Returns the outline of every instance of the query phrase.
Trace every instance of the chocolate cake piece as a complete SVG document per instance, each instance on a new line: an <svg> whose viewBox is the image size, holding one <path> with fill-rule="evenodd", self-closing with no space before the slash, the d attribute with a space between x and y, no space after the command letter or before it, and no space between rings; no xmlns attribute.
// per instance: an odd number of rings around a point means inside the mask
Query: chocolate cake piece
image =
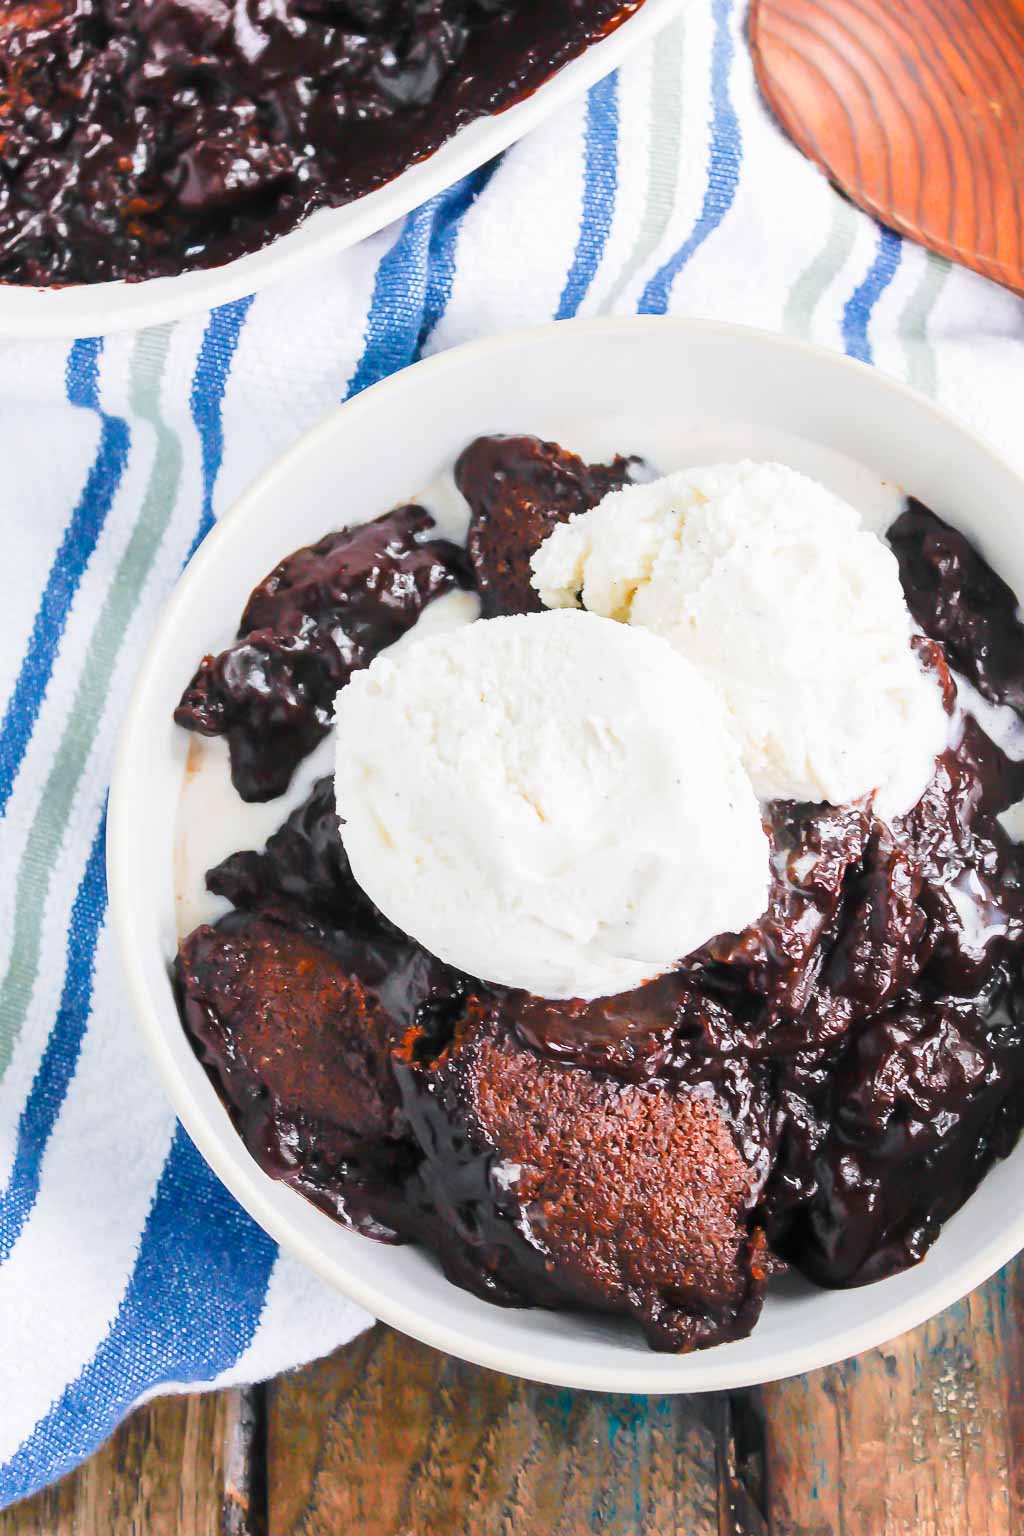
<svg viewBox="0 0 1024 1536"><path fill-rule="evenodd" d="M182 942L175 966L175 981L186 1031L221 1094L251 1154L269 1175L293 1184L333 1216L373 1236L393 1240L400 1182L417 1159L409 1146L389 1057L391 1046L409 1026L411 1013L392 1013L382 992L333 953L329 938L310 923L303 931L261 915L231 913L215 927L201 926Z"/></svg>
<svg viewBox="0 0 1024 1536"><path fill-rule="evenodd" d="M397 1094L388 1067L388 1053L397 1030L375 991L345 969L313 931L300 932L258 915L233 914L216 926L201 925L181 943L176 970L190 1036L199 1044L232 1103L245 1118L248 1097L265 1107L269 1103L286 1111L300 1108L309 1118L342 1128L356 1138L379 1139L394 1135L399 1108Z"/></svg>
<svg viewBox="0 0 1024 1536"><path fill-rule="evenodd" d="M496 1004L482 997L470 1004L450 1046L434 1061L399 1060L397 1068L406 1115L426 1156L418 1176L450 1233L435 1232L433 1242L448 1269L453 1238L459 1251L453 1277L467 1284L464 1251L475 1253L480 1275L522 1290L524 1300L624 1314L639 1320L652 1347L680 1352L746 1335L758 1317L769 1266L763 1234L751 1219L760 1180L747 1163L711 1088L672 1091L661 1083L635 1084L544 1060L520 1043Z"/></svg>
<svg viewBox="0 0 1024 1536"><path fill-rule="evenodd" d="M612 1076L624 1083L660 1082L690 1091L711 1092L718 1100L748 1164L766 1176L771 1162L774 1131L770 1092L770 1074L754 1043L756 1036L740 1010L726 1008L717 992L721 978L709 981L700 971L676 970L625 994L590 1000L540 998L524 992L490 990L501 999L501 1015L522 1042L549 1060Z"/></svg>
<svg viewBox="0 0 1024 1536"><path fill-rule="evenodd" d="M463 550L446 540L421 538L435 523L421 506L404 506L361 526L336 532L288 556L253 591L242 617L236 642L217 656L205 656L174 713L175 721L185 729L228 738L233 783L244 801L265 801L285 792L297 764L318 744L332 724L334 696L351 675L413 626L426 606L438 596L471 582Z"/></svg>
<svg viewBox="0 0 1024 1536"><path fill-rule="evenodd" d="M610 491L625 486L642 466L639 459L616 456L609 465L589 464L556 444L528 436L492 436L478 438L463 451L455 466L455 482L472 509L467 546L476 576L484 617L542 611L543 604L530 584L530 558L554 526L595 506Z"/></svg>

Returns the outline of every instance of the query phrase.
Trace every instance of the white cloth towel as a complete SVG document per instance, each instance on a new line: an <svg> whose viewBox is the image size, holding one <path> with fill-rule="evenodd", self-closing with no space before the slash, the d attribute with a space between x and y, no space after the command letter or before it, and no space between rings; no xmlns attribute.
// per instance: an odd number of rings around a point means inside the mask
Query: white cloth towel
<svg viewBox="0 0 1024 1536"><path fill-rule="evenodd" d="M236 1208L177 1127L125 1007L106 911L101 840L107 780L126 693L158 611L198 537L259 471L340 400L417 356L490 332L571 315L642 310L723 318L803 336L869 361L941 399L1021 462L1024 450L1019 424L1024 312L1017 298L883 231L838 196L783 137L758 100L746 48L741 0L690 0L679 20L602 84L505 155L391 229L250 300L149 332L72 344L0 343L0 701L0 1505L28 1493L87 1456L140 1396L171 1388L252 1380L328 1351L366 1324L367 1317L289 1260Z"/></svg>

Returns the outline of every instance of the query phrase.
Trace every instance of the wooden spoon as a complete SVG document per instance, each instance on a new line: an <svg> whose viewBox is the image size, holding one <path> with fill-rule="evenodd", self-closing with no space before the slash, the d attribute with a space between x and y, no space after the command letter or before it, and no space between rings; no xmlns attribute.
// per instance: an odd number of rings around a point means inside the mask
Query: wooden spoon
<svg viewBox="0 0 1024 1536"><path fill-rule="evenodd" d="M761 90L787 132L845 194L884 223L1024 295L1024 0L752 0L749 25L751 49Z"/></svg>

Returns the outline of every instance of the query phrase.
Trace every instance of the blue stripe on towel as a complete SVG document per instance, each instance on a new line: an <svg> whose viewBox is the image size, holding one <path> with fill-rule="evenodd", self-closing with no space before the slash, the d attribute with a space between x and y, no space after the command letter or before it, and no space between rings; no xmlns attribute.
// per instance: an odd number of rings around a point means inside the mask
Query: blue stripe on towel
<svg viewBox="0 0 1024 1536"><path fill-rule="evenodd" d="M0 729L0 816L4 812L48 686L78 586L96 546L127 463L130 435L126 421L102 411L99 396L99 361L104 343L99 338L75 342L70 350L66 367L66 396L72 405L97 412L102 424L96 453L79 499L72 512L49 573L21 666Z"/></svg>
<svg viewBox="0 0 1024 1536"><path fill-rule="evenodd" d="M869 328L874 309L882 295L895 276L900 264L903 247L901 237L890 230L880 226L876 255L865 277L848 299L843 311L842 332L845 349L848 355L867 363L874 361L869 335Z"/></svg>
<svg viewBox="0 0 1024 1536"><path fill-rule="evenodd" d="M437 217L429 246L426 294L416 356L421 354L424 346L443 316L450 300L454 282L458 239L466 214L486 188L501 162L500 155L462 180L453 191L457 194Z"/></svg>
<svg viewBox="0 0 1024 1536"><path fill-rule="evenodd" d="M464 195L461 181L446 193L432 199L410 213L400 234L378 265L371 306L367 319L363 352L351 378L345 395L350 398L409 364L416 355L424 318L427 263L437 206L443 197L451 200Z"/></svg>
<svg viewBox="0 0 1024 1536"><path fill-rule="evenodd" d="M0 1503L12 1500L69 1470L104 1437L138 1396L165 1380L208 1381L231 1367L251 1340L263 1307L277 1247L232 1199L179 1128L163 1172L124 1299L112 1329L92 1360L0 1473ZM82 930L72 929L77 964L66 980L64 1006L24 1115L26 1144L18 1172L20 1227L38 1188L38 1165L73 1071L88 1011L96 942L104 907L102 839L99 835L75 904ZM475 188L461 184L414 214L379 271L361 368L364 375L390 372L376 340L389 352L396 320L412 319L408 296L421 298L413 352L418 350L427 286L427 258L438 245L454 247L457 224L472 201ZM203 449L203 504L198 541L212 523L212 494L223 453L222 396L249 301L213 313L203 342L192 392L192 406ZM447 281L434 275L434 301L442 313L451 286L452 260Z"/></svg>
<svg viewBox="0 0 1024 1536"><path fill-rule="evenodd" d="M252 295L212 310L203 338L195 370L190 396L191 414L200 438L202 471L202 504L199 528L186 559L190 558L214 524L213 494L223 457L223 401L226 387L244 323L253 302Z"/></svg>
<svg viewBox="0 0 1024 1536"><path fill-rule="evenodd" d="M426 340L442 316L451 294L458 232L466 212L495 171L497 160L427 201L408 215L401 233L379 263L365 331L364 349L345 394L348 399L418 359ZM441 258L436 271L433 262Z"/></svg>
<svg viewBox="0 0 1024 1536"><path fill-rule="evenodd" d="M70 1470L101 1442L140 1395L161 1384L179 1381L209 1381L233 1365L250 1342L259 1321L277 1246L241 1209L206 1164L179 1125L141 1239L137 1261L111 1329L88 1365L71 1383L0 1472L0 1505L13 1501Z"/></svg>
<svg viewBox="0 0 1024 1536"><path fill-rule="evenodd" d="M729 94L729 79L734 53L730 28L732 0L713 0L714 35L711 65L712 122L707 183L700 214L687 240L648 282L638 306L641 313L662 313L666 311L673 282L681 269L722 222L733 203L739 182L742 153L742 138L739 120Z"/></svg>
<svg viewBox="0 0 1024 1536"><path fill-rule="evenodd" d="M108 1433L142 1392L165 1381L208 1381L231 1367L251 1340L261 1315L277 1247L234 1201L179 1127L161 1177L124 1299L111 1330L91 1361L0 1472L0 1505L17 1498L71 1469ZM10 1199L11 1221L0 1225L21 1228L38 1188L39 1161L71 1078L88 1015L96 941L105 905L101 828L74 907L83 927L76 933L73 918L71 946L78 963L65 982L65 1002L23 1117L25 1144L17 1171L20 1200ZM192 409L203 450L203 506L195 546L212 524L212 495L223 454L221 411L224 390L250 299L214 312L205 333L192 389ZM407 257L379 276L367 336L401 305L401 282L411 271ZM427 206L408 244L413 246L432 225L434 210ZM364 352L366 367L379 367L379 356Z"/></svg>
<svg viewBox="0 0 1024 1536"><path fill-rule="evenodd" d="M48 1042L19 1121L13 1167L8 1187L0 1197L0 1263L8 1256L29 1215L38 1194L41 1166L47 1145L74 1074L91 1009L96 946L106 910L105 851L106 814L104 810L72 908L64 982L60 1004ZM199 427L203 453L203 499L198 530L189 551L189 559L212 522L212 495L223 454L221 415L223 397L241 329L252 300L248 298L212 312L194 371L191 395L193 417Z"/></svg>
<svg viewBox="0 0 1024 1536"><path fill-rule="evenodd" d="M617 74L611 74L592 88L588 95L585 134L585 163L582 218L575 254L555 316L558 321L575 315L588 292L601 262L613 221L617 193L619 116Z"/></svg>
<svg viewBox="0 0 1024 1536"><path fill-rule="evenodd" d="M18 1124L13 1166L8 1186L0 1196L0 1264L7 1258L34 1204L38 1192L43 1155L75 1071L90 1012L97 939L106 910L105 851L106 815L103 811L83 877L76 894L70 917L65 976L60 1003L48 1041Z"/></svg>

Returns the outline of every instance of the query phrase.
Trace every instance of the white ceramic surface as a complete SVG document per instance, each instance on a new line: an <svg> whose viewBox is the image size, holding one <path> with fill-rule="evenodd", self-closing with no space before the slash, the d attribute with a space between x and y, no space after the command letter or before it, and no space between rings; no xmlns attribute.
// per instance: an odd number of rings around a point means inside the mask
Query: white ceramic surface
<svg viewBox="0 0 1024 1536"><path fill-rule="evenodd" d="M280 1243L383 1320L452 1354L529 1378L591 1389L664 1392L732 1388L816 1368L886 1341L958 1299L1024 1247L1024 1145L992 1172L918 1267L878 1284L845 1292L821 1291L791 1279L774 1289L751 1338L684 1357L651 1354L633 1327L598 1317L495 1308L450 1285L427 1255L412 1247L388 1248L342 1230L293 1191L265 1177L246 1152L181 1029L167 975L175 941L172 850L188 737L172 725L171 712L199 654L226 641L251 586L288 551L337 525L339 484L351 516L369 516L417 493L480 431L533 431L587 451L597 423L616 417L749 422L754 428L800 434L858 459L873 475L905 486L968 532L1017 592L1024 592L1024 543L1019 532L1024 483L982 441L923 398L866 367L819 349L755 331L709 323L640 318L573 322L488 340L429 359L371 389L337 411L256 482L206 540L168 605L139 675L120 746L110 804L108 863L111 904L130 1002L185 1128L235 1196Z"/></svg>
<svg viewBox="0 0 1024 1536"><path fill-rule="evenodd" d="M0 283L0 337L88 337L160 324L250 295L287 276L305 263L346 248L390 224L492 158L616 67L629 50L654 33L678 12L685 0L646 0L642 7L611 33L570 62L530 96L503 111L467 125L429 158L412 166L390 183L341 208L318 211L300 226L262 249L216 268L135 283L113 282L57 288L32 288Z"/></svg>

